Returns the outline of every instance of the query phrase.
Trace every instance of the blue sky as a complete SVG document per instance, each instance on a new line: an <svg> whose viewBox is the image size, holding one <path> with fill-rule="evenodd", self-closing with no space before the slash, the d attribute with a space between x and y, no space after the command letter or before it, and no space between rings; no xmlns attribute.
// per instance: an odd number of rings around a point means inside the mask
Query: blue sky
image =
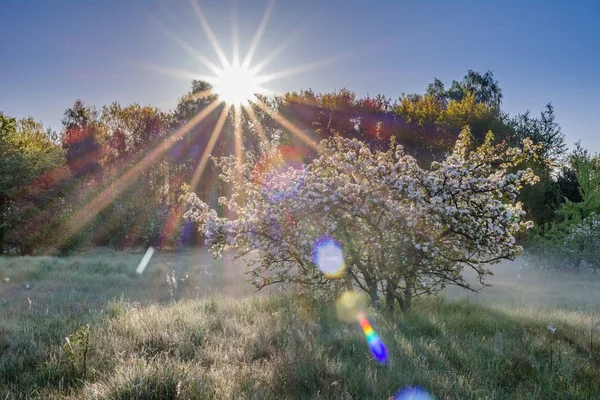
<svg viewBox="0 0 600 400"><path fill-rule="evenodd" d="M346 86L360 95L381 93L393 97L406 93L422 92L435 76L449 85L452 79L461 79L468 69L493 72L504 92L504 109L512 114L530 110L536 115L551 100L569 145L580 139L589 150L600 152L600 26L600 1L486 1L278 0L275 5L255 59L259 61L290 38L295 37L277 59L264 68L267 73L325 60L332 62L265 84L269 89L280 92L310 88L323 92ZM163 67L203 74L211 72L174 42L164 31L165 26L198 51L213 60L217 59L189 2L185 0L124 0L82 1L70 0L36 1L0 0L3 18L0 30L2 41L0 64L0 111L16 117L31 115L58 130L63 111L78 98L98 107L113 102L151 104L169 110L190 88L190 78L162 73L150 67ZM268 5L269 0L203 0L199 4L228 55L231 54L232 18L235 3L242 56L246 51Z"/></svg>

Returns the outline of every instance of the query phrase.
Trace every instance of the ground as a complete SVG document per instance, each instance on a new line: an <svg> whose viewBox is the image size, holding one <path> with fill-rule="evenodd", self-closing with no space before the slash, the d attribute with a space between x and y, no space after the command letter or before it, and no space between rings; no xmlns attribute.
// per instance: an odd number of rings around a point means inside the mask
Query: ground
<svg viewBox="0 0 600 400"><path fill-rule="evenodd" d="M257 295L240 272L244 265L212 260L204 249L174 253L156 253L141 277L134 272L144 253L116 253L104 248L72 257L0 257L0 399L35 398L108 399L175 399L204 398L309 399L392 398L401 388L421 386L437 399L600 399L600 278L592 274L543 270L524 259L499 265L489 287L476 295L453 289L438 297L417 302L410 313L389 315L373 311L368 318L389 351L389 362L383 366L373 359L359 326L338 321L331 303L312 300L276 290ZM557 329L553 333L547 328L550 323Z"/></svg>

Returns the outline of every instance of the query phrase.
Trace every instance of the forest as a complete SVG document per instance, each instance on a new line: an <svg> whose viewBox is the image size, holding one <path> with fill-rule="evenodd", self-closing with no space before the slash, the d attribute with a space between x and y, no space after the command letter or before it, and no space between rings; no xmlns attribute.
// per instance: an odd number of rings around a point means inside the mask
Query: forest
<svg viewBox="0 0 600 400"><path fill-rule="evenodd" d="M329 93L316 93L310 90L260 97L238 113L219 101L210 84L193 80L190 92L180 97L174 110L165 111L149 105L112 103L98 108L78 99L63 115L62 129L58 132L47 129L33 117L19 119L0 113L0 244L3 254L65 254L95 246L108 246L120 250L152 246L165 249L202 244L204 240L183 217L185 210L180 198L185 184L202 199L223 211L216 200L229 190L219 178L212 158L236 153L236 142L241 141L244 154L258 153L264 144L275 140L300 164L310 163L317 155L314 144L331 137L357 139L375 150L388 150L392 142L399 144L425 169L448 154L462 129L468 127L476 143L482 143L490 130L496 142L518 147L526 137L539 146L535 159L528 160L528 165L539 179L535 185L522 188L518 198L535 228L519 236L519 240L528 250L551 256L558 266L578 268L599 266L600 183L598 158L576 143L570 152L550 102L537 114L527 110L512 116L502 110L503 91L491 71L484 73L469 71L462 79L446 84L435 78L421 94L403 94L398 100L384 95L360 97L346 88Z"/></svg>

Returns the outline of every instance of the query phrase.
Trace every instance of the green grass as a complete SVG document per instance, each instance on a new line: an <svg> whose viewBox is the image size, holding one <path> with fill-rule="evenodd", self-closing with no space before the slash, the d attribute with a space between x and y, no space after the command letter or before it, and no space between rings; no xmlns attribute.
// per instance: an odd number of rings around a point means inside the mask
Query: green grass
<svg viewBox="0 0 600 400"><path fill-rule="evenodd" d="M600 399L600 334L593 329L600 321L600 315L592 309L541 304L442 298L419 300L409 314L383 315L373 311L369 320L388 348L389 364L380 366L372 357L359 326L342 323L335 316L333 304L321 303L288 293L246 297L252 291L242 284L242 277L218 273L209 259L195 253L159 255L141 278L133 273L142 254L95 253L76 257L0 258L0 278L11 276L10 284L0 283L0 398L143 399L240 399L348 399L353 398L388 399L402 387L416 385L424 387L438 399ZM175 291L169 291L165 274L173 272L183 280ZM199 277L183 277L203 268L210 270ZM546 327L551 322L559 327L554 335ZM227 294L227 290L245 294L236 299ZM215 293L220 287L226 294ZM23 288L26 281L32 288Z"/></svg>

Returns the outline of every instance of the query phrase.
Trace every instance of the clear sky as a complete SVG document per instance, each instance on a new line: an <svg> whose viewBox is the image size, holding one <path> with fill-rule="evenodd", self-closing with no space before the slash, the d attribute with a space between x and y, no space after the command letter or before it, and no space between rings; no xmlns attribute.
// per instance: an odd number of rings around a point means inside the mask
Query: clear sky
<svg viewBox="0 0 600 400"><path fill-rule="evenodd" d="M265 69L267 73L327 60L331 62L265 84L269 89L280 92L311 88L318 92L347 87L360 95L381 93L393 97L406 93L422 93L435 76L448 85L454 79L460 80L469 69L480 71L492 70L504 92L504 109L512 114L530 109L536 116L549 100L555 105L557 117L570 146L578 139L591 151L600 151L600 1L519 1L279 0L275 5L254 60L258 62L280 45L290 43ZM171 68L205 75L211 72L165 33L165 27L209 59L218 60L188 0L68 0L0 0L2 19L0 26L0 110L9 115L19 117L30 115L59 131L62 112L78 98L98 107L113 102L151 104L167 110L174 106L178 97L189 91L191 78L164 73L153 67ZM236 10L241 53L245 53L268 5L269 0L205 0L198 3L230 58L232 50L232 9Z"/></svg>

